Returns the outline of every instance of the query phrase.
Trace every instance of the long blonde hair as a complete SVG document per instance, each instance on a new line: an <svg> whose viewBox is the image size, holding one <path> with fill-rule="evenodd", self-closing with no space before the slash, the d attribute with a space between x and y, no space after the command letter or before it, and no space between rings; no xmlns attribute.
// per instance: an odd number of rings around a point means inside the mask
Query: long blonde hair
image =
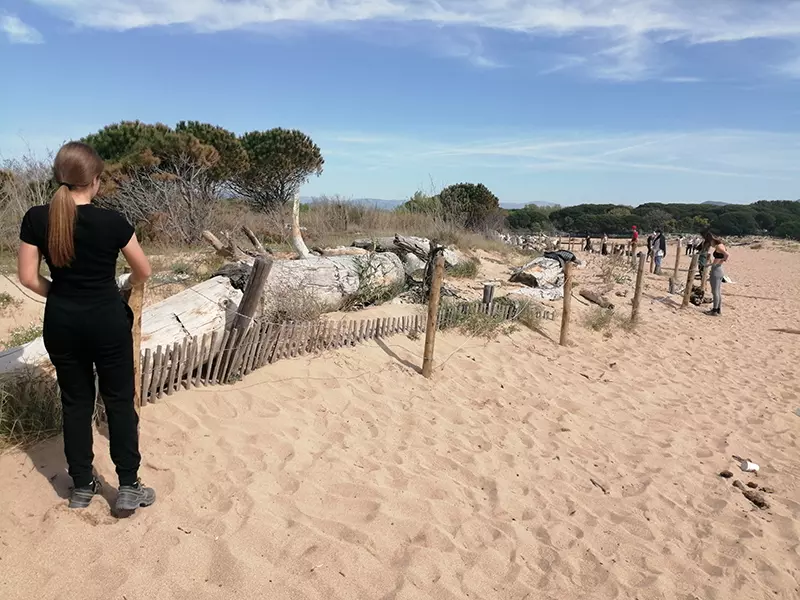
<svg viewBox="0 0 800 600"><path fill-rule="evenodd" d="M91 186L102 173L104 168L103 160L91 146L80 142L69 142L60 149L56 156L53 169L54 177L58 187L50 203L48 225L48 249L51 263L57 267L68 267L75 256L74 233L77 209L69 191Z"/></svg>

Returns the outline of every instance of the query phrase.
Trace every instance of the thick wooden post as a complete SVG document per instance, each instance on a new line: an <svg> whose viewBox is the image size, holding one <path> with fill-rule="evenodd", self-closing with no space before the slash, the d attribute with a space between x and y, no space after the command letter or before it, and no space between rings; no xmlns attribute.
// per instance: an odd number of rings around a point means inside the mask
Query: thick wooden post
<svg viewBox="0 0 800 600"><path fill-rule="evenodd" d="M264 288L273 263L271 258L259 256L255 260L245 287L243 297L238 308L230 330L231 334L220 350L220 362L224 354L226 362L222 369L218 383L223 384L228 381L228 374L226 370L230 365L231 357L235 352L239 356L240 347L244 342L249 329L262 298ZM234 332L239 332L238 339Z"/></svg>
<svg viewBox="0 0 800 600"><path fill-rule="evenodd" d="M631 316L631 322L635 324L638 320L641 297L644 277L644 268L646 256L643 254L639 256L639 260L637 272L637 276Z"/></svg>
<svg viewBox="0 0 800 600"><path fill-rule="evenodd" d="M565 263L564 272L565 276L564 283L564 290L562 318L560 337L560 345L565 346L568 344L568 333L571 310L572 284L572 277L573 263L569 261Z"/></svg>
<svg viewBox="0 0 800 600"><path fill-rule="evenodd" d="M484 283L483 294L483 305L490 305L493 301L495 289L495 282L490 282L488 283Z"/></svg>
<svg viewBox="0 0 800 600"><path fill-rule="evenodd" d="M256 311L260 303L265 285L273 264L272 259L264 257L257 257L255 261L245 288L243 297L237 310L235 318L232 325L232 329L237 329L241 332L245 332L252 322Z"/></svg>
<svg viewBox="0 0 800 600"><path fill-rule="evenodd" d="M681 257L681 239L679 238L677 243L676 254L675 265L674 269L673 278L677 284L679 270Z"/></svg>
<svg viewBox="0 0 800 600"><path fill-rule="evenodd" d="M135 390L134 401L137 413L142 405L142 392L141 385L142 381L141 364L141 330L142 312L144 292L144 283L132 286L128 303L134 315L132 330L133 344L134 374Z"/></svg>
<svg viewBox="0 0 800 600"><path fill-rule="evenodd" d="M428 303L428 313L422 371L422 375L429 379L432 376L434 353L435 338L437 326L440 298L441 287L444 274L445 261L444 256L440 253L435 259L433 275Z"/></svg>
<svg viewBox="0 0 800 600"><path fill-rule="evenodd" d="M697 267L699 255L697 254L693 254L690 266L688 270L686 285L681 308L685 308L689 306L691 297L693 280L694 280L694 274Z"/></svg>

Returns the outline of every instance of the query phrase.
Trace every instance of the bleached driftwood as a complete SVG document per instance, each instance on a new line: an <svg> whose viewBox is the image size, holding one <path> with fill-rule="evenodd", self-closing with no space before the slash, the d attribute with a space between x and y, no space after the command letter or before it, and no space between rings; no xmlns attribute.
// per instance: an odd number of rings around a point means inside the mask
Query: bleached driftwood
<svg viewBox="0 0 800 600"><path fill-rule="evenodd" d="M291 232L291 242L300 259L307 259L312 256L305 243L302 236L299 220L300 208L300 196L298 192L293 197Z"/></svg>
<svg viewBox="0 0 800 600"><path fill-rule="evenodd" d="M312 297L326 310L336 310L366 287L400 287L405 279L403 265L396 255L388 253L362 256L314 257L304 260L276 260L267 280L264 293L265 303L279 294L283 299L288 294L301 291ZM242 297L242 291L233 287L229 277L217 276L181 292L145 309L142 314L142 351L168 345L179 340L223 330L229 326ZM0 374L25 367L48 364L47 353L41 337L21 347L0 352ZM248 257L239 263L247 274L252 267L253 258Z"/></svg>
<svg viewBox="0 0 800 600"><path fill-rule="evenodd" d="M399 258L392 253L350 256L312 257L302 260L275 260L264 290L265 303L269 304L271 298L276 297L283 299L289 294L302 292L303 296L310 297L324 309L330 311L338 310L349 300L368 287L374 288L379 287L399 288L405 281L405 271ZM226 275L236 286L241 288L246 280L252 265L252 261L246 260L238 263L225 265L218 273Z"/></svg>
<svg viewBox="0 0 800 600"><path fill-rule="evenodd" d="M397 235L393 237L383 237L372 239L356 239L352 246L382 253L390 252L396 254L402 258L409 254L413 254L422 260L427 262L430 251L430 240L418 237ZM466 257L457 250L446 248L444 254L446 267L453 267L464 261Z"/></svg>
<svg viewBox="0 0 800 600"><path fill-rule="evenodd" d="M242 297L242 292L233 288L225 277L215 277L183 291L143 310L142 315L142 333L141 348L143 352L148 349L155 350L159 345L166 346L182 339L222 330L229 324ZM34 366L48 364L48 356L41 337L23 346L0 353L0 373L10 372L25 366Z"/></svg>

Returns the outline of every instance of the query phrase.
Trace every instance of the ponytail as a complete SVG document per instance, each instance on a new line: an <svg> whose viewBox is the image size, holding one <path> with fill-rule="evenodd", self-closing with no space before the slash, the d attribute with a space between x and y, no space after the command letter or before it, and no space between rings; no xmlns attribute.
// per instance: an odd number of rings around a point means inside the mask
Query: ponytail
<svg viewBox="0 0 800 600"><path fill-rule="evenodd" d="M51 264L56 267L68 267L75 256L75 247L74 234L78 210L70 191L77 189L85 189L92 185L103 172L104 164L102 159L92 147L80 142L69 142L60 149L55 158L53 170L54 179L59 186L50 203L48 230L48 250Z"/></svg>
<svg viewBox="0 0 800 600"><path fill-rule="evenodd" d="M77 210L76 206L69 192L69 187L64 184L60 184L50 203L48 230L48 249L51 263L56 267L62 268L69 266L73 259L75 250L74 243L74 233Z"/></svg>

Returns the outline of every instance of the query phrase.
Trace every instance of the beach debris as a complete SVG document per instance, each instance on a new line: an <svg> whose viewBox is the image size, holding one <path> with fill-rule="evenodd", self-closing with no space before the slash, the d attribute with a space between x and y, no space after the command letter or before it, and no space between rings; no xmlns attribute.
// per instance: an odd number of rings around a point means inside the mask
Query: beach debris
<svg viewBox="0 0 800 600"><path fill-rule="evenodd" d="M732 458L740 463L740 469L745 472L758 473L760 469L759 465L753 462L748 458L742 458L736 455L733 455Z"/></svg>
<svg viewBox="0 0 800 600"><path fill-rule="evenodd" d="M614 294L619 297L623 297L624 298L628 296L628 291L627 289L623 289L623 290L618 291Z"/></svg>
<svg viewBox="0 0 800 600"><path fill-rule="evenodd" d="M760 488L760 491L769 494L774 494L775 492L774 488L768 487L769 486L764 486Z"/></svg>
<svg viewBox="0 0 800 600"><path fill-rule="evenodd" d="M741 481L737 480L735 480L732 485L738 489L739 489L744 492L746 489L744 485Z"/></svg>
<svg viewBox="0 0 800 600"><path fill-rule="evenodd" d="M614 305L604 296L591 291L592 290L581 290L579 293L582 297L591 302L605 309L614 309Z"/></svg>
<svg viewBox="0 0 800 600"><path fill-rule="evenodd" d="M758 484L754 482L749 482L745 485L750 488L753 489L757 489L758 488Z"/></svg>
<svg viewBox="0 0 800 600"><path fill-rule="evenodd" d="M719 473L719 476L723 478L728 479L733 477L733 473L728 470L724 470Z"/></svg>
<svg viewBox="0 0 800 600"><path fill-rule="evenodd" d="M749 472L757 473L760 469L759 465L748 460L741 461L740 467L742 471Z"/></svg>
<svg viewBox="0 0 800 600"><path fill-rule="evenodd" d="M742 493L746 498L756 506L761 509L767 509L771 506L769 504L761 493L753 490L747 490Z"/></svg>
<svg viewBox="0 0 800 600"><path fill-rule="evenodd" d="M590 482L596 487L600 489L604 494L608 495L609 493L608 487L596 479L594 478L590 478Z"/></svg>
<svg viewBox="0 0 800 600"><path fill-rule="evenodd" d="M514 270L510 279L511 282L521 283L530 287L539 288L549 288L563 286L564 280L563 266L559 261L554 258L537 257L519 268Z"/></svg>

